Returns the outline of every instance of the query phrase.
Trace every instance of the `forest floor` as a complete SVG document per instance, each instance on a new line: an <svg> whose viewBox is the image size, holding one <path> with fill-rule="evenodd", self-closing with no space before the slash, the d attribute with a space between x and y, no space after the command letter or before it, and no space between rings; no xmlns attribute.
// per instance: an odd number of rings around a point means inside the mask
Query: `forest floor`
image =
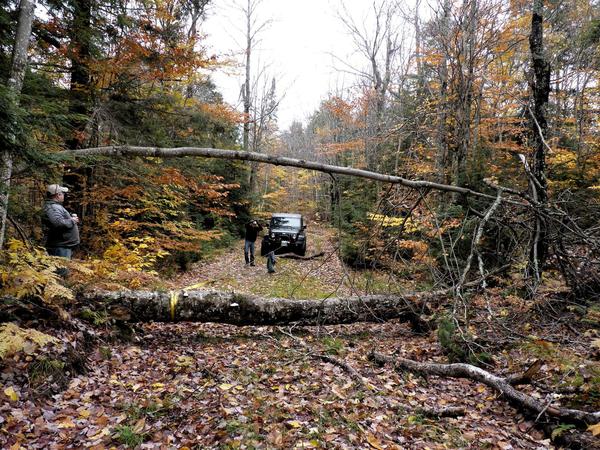
<svg viewBox="0 0 600 450"><path fill-rule="evenodd" d="M172 449L331 448L348 449L546 449L555 447L532 418L524 416L486 386L466 380L427 378L374 365L367 357L371 351L425 361L446 362L435 333L416 336L406 324L392 322L314 327L239 327L212 323L146 324L138 327L130 342L106 342L87 355L87 372L69 378L64 389L41 396L31 376L19 384L20 377L6 369L2 374L5 397L0 404L0 447L14 449L115 448ZM509 285L492 289L493 305L498 321L488 315L490 297L474 297L471 304L482 313L473 323L484 339L500 342L489 370L499 375L522 372L535 359L544 358L544 380L564 383L576 377L580 390L600 375L589 361L590 340L570 324L535 322L542 306L512 296ZM267 274L263 258L257 256L257 267L244 266L241 244L216 256L213 260L197 263L189 272L171 282L177 289L195 285L223 290L228 289L265 296L302 298L346 295L367 288L371 291L386 287L386 276L348 271L336 257L332 230L321 229L311 232L313 243L307 254L325 251L325 257L308 261L278 259L276 274ZM464 406L465 414L459 417L431 417L427 411L446 406ZM598 409L599 398L587 389L578 396L582 409ZM347 363L364 377L365 383L359 383L340 365L325 361L323 355ZM522 389L544 400L553 398L531 386ZM557 434L570 432L565 425L554 427ZM25 362L16 358L15 367Z"/></svg>

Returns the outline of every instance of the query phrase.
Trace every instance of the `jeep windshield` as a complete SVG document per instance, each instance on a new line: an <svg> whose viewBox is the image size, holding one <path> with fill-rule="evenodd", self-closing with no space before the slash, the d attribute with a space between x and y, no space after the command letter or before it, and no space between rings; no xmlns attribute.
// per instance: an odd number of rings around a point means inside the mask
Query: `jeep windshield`
<svg viewBox="0 0 600 450"><path fill-rule="evenodd" d="M287 229L296 229L296 230L301 228L301 221L299 217L271 217L270 229L278 229L282 228Z"/></svg>

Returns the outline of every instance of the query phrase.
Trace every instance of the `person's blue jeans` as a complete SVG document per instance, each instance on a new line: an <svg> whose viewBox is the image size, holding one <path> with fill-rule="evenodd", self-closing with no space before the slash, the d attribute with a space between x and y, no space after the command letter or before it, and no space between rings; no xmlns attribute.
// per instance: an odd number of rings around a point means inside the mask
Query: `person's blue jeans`
<svg viewBox="0 0 600 450"><path fill-rule="evenodd" d="M57 247L53 248L47 248L47 251L50 256L54 256L63 257L70 260L72 257L72 249L67 247Z"/></svg>
<svg viewBox="0 0 600 450"><path fill-rule="evenodd" d="M52 248L47 248L47 252L50 256L54 256L61 257L71 260L72 258L72 248L64 247L56 247ZM57 274L65 279L69 274L69 270L66 268L58 268L56 271Z"/></svg>
<svg viewBox="0 0 600 450"><path fill-rule="evenodd" d="M255 260L255 242L246 240L245 239L244 250L245 261L247 265L249 263L253 265Z"/></svg>

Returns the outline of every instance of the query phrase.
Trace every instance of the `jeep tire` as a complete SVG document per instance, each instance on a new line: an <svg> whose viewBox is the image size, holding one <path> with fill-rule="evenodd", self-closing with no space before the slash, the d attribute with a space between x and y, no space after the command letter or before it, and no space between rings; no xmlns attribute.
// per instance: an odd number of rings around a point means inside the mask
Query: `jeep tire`
<svg viewBox="0 0 600 450"><path fill-rule="evenodd" d="M263 238L261 245L261 256L266 256L271 250L271 249L268 242L264 239Z"/></svg>

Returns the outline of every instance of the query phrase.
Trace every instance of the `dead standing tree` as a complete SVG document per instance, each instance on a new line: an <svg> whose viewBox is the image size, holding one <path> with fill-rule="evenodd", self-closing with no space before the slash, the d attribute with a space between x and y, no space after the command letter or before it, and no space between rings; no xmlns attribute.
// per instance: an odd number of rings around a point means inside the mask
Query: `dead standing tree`
<svg viewBox="0 0 600 450"><path fill-rule="evenodd" d="M529 109L531 117L531 131L534 145L533 164L533 170L527 170L530 177L530 188L533 199L538 202L543 209L548 200L545 157L547 144L545 140L548 129L546 114L550 91L550 66L545 55L543 36L543 0L533 0L531 28L529 43L531 55L533 76L531 83L533 110ZM548 247L547 238L547 223L541 214L536 214L535 225L530 246L529 262L527 271L529 276L533 279L532 292L535 292L540 282L542 269L546 259Z"/></svg>
<svg viewBox="0 0 600 450"><path fill-rule="evenodd" d="M259 42L259 34L270 25L271 20L259 21L257 11L263 0L247 0L246 5L241 8L245 19L244 81L240 90L240 95L243 105L244 120L243 125L242 143L244 151L258 151L263 145L263 139L274 116L278 103L275 99L275 79L273 79L270 89L262 87L262 95L259 95L259 84L264 77L264 69L260 70L254 80L252 79L253 55ZM257 163L251 163L248 181L251 192L256 192Z"/></svg>

